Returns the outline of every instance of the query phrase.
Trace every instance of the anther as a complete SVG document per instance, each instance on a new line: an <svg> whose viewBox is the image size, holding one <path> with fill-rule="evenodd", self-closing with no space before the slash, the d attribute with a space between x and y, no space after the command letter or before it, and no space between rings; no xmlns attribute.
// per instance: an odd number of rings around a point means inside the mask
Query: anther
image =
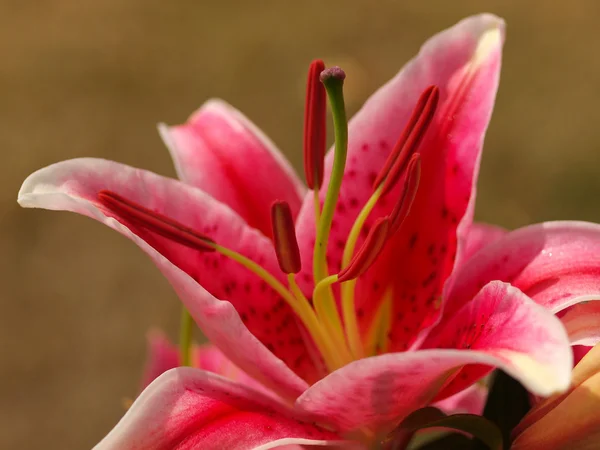
<svg viewBox="0 0 600 450"><path fill-rule="evenodd" d="M407 164L411 157L417 150L434 116L439 100L439 88L436 86L430 86L421 95L406 126L373 185L374 189L383 184L381 195L385 195L397 182L406 169Z"/></svg>
<svg viewBox="0 0 600 450"><path fill-rule="evenodd" d="M166 238L196 250L207 252L215 251L215 241L208 237L168 217L142 206L111 191L103 190L96 194L100 204L123 219Z"/></svg>
<svg viewBox="0 0 600 450"><path fill-rule="evenodd" d="M415 153L411 158L408 164L407 175L404 184L402 195L399 202L396 205L390 214L391 224L389 232L390 236L396 233L406 218L408 216L417 192L420 179L421 169L421 159L419 153Z"/></svg>
<svg viewBox="0 0 600 450"><path fill-rule="evenodd" d="M290 207L288 203L283 201L277 201L272 204L271 211L271 216L274 241L274 245L280 268L285 274L298 273L301 269L301 260L295 232L294 223Z"/></svg>
<svg viewBox="0 0 600 450"><path fill-rule="evenodd" d="M382 217L377 220L371 229L360 249L353 258L347 267L338 274L338 282L342 282L354 279L366 272L376 260L388 239L391 222L389 217Z"/></svg>
<svg viewBox="0 0 600 450"><path fill-rule="evenodd" d="M325 149L326 145L326 102L327 100L325 88L320 81L320 74L326 68L322 60L315 60L310 64L307 83L304 124L304 162L305 176L307 184L310 189L319 189L323 181Z"/></svg>

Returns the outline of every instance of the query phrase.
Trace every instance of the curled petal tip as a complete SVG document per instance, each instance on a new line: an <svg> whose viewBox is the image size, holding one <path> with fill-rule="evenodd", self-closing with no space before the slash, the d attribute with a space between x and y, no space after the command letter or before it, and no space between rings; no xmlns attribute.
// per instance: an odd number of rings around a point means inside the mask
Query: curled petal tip
<svg viewBox="0 0 600 450"><path fill-rule="evenodd" d="M475 68L484 63L489 55L501 46L504 40L504 23L500 18L495 18L496 20L490 22L489 26L483 30L478 40L477 45L472 60L472 66Z"/></svg>

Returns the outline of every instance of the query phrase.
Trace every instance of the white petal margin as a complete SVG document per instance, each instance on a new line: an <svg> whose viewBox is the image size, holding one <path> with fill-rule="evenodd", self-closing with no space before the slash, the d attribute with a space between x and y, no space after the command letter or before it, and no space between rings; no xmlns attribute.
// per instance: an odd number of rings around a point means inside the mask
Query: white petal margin
<svg viewBox="0 0 600 450"><path fill-rule="evenodd" d="M561 319L569 335L572 345L576 345L593 346L600 342L600 303L600 299L578 303L567 310Z"/></svg>

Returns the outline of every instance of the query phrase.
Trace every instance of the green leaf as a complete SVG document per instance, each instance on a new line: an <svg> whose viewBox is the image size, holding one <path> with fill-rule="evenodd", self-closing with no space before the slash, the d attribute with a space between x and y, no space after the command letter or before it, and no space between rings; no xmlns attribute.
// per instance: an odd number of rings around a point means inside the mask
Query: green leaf
<svg viewBox="0 0 600 450"><path fill-rule="evenodd" d="M445 436L441 438L427 443L423 445L418 447L418 450L463 450L470 449L473 444L473 440L461 434L453 433Z"/></svg>
<svg viewBox="0 0 600 450"><path fill-rule="evenodd" d="M510 433L530 409L530 404L529 395L525 388L518 382L502 371L496 371L494 377L484 411L483 416L495 424L501 432L506 450L510 447ZM476 445L474 450L481 450L485 448L481 445Z"/></svg>
<svg viewBox="0 0 600 450"><path fill-rule="evenodd" d="M457 430L469 433L487 445L490 450L503 450L503 444L502 434L495 424L480 416L469 414L459 414L448 416L438 409L433 407L427 407L418 410L407 417L390 435L389 443L386 448L395 449L400 449L405 448L412 439L415 433L419 430L427 428L445 428Z"/></svg>

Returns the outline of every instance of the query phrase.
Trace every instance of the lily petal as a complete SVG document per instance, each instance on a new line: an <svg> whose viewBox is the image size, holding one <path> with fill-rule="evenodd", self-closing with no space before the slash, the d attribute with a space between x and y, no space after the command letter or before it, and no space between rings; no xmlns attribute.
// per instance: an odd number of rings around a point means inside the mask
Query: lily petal
<svg viewBox="0 0 600 450"><path fill-rule="evenodd" d="M157 379L141 394L114 429L96 446L95 450L120 449L198 449L265 450L288 444L301 444L325 446L340 445L344 441L332 433L305 422L295 420L287 409L265 396L211 373L191 368L178 368L169 371Z"/></svg>
<svg viewBox="0 0 600 450"><path fill-rule="evenodd" d="M108 161L88 158L62 162L37 171L26 179L19 193L19 202L22 206L71 211L96 219L134 241L153 261L169 281L208 339L219 348L241 369L264 382L276 386L283 395L296 397L307 385L287 367L292 367L304 376L310 376L314 368L302 343L300 331L293 319L291 310L255 277L236 264L215 254L204 255L146 232L141 236L114 218L107 216L97 202L96 195L102 189L108 189L202 231L208 231L217 240L274 270L277 264L270 241L260 233L250 228L230 209L197 189L152 173ZM206 290L224 299L231 299L235 304L217 299ZM285 358L287 365L275 355Z"/></svg>
<svg viewBox="0 0 600 450"><path fill-rule="evenodd" d="M458 309L491 280L501 280L513 284L538 303L556 313L572 305L583 301L600 299L600 225L586 222L568 221L558 221L536 224L513 231L478 252L458 270L444 306L445 314L451 314Z"/></svg>
<svg viewBox="0 0 600 450"><path fill-rule="evenodd" d="M515 450L564 450L568 449L589 450L597 450L600 439L600 416L598 412L600 408L600 371L582 383L570 393L554 408L518 435L510 449Z"/></svg>
<svg viewBox="0 0 600 450"><path fill-rule="evenodd" d="M268 395L274 395L260 383L251 377L245 372L240 369L223 354L223 352L213 345L205 345L194 348L194 366L203 370L218 374L236 382L242 385L264 393Z"/></svg>
<svg viewBox="0 0 600 450"><path fill-rule="evenodd" d="M529 412L512 432L513 436L519 436L525 430L541 420L551 411L555 408L575 390L589 379L600 373L600 346L596 346L588 350L573 370L572 376L571 387L568 392L548 398L540 402Z"/></svg>
<svg viewBox="0 0 600 450"><path fill-rule="evenodd" d="M589 346L577 345L573 345L572 347L574 358L574 364L577 365L589 352L593 347Z"/></svg>
<svg viewBox="0 0 600 450"><path fill-rule="evenodd" d="M481 249L493 243L502 237L507 234L507 230L499 226L480 223L473 223L466 237L464 246L463 261L467 260Z"/></svg>
<svg viewBox="0 0 600 450"><path fill-rule="evenodd" d="M209 344L205 345L192 347L192 367L197 368L220 375L226 378L248 387L265 392L268 392L263 386L236 366L215 346ZM172 344L164 334L157 330L152 330L148 336L148 358L144 375L142 388L146 387L159 376L171 369L181 366L181 361L178 348Z"/></svg>
<svg viewBox="0 0 600 450"><path fill-rule="evenodd" d="M564 315L561 315L561 319L569 335L572 345L595 346L600 340L600 301L595 301L583 302L575 305L567 309Z"/></svg>
<svg viewBox="0 0 600 450"><path fill-rule="evenodd" d="M441 323L433 329L423 343L423 348L461 348L482 351L500 359L509 359L518 373L516 377L533 392L543 396L548 396L556 390L563 390L568 387L570 380L570 372L573 365L573 356L567 334L559 319L546 309L534 302L519 290L507 283L495 281L485 286L478 294L451 317L445 315ZM490 371L488 367L475 366L462 369L442 391L438 397L442 398L460 391Z"/></svg>
<svg viewBox="0 0 600 450"><path fill-rule="evenodd" d="M449 415L454 414L472 414L481 415L483 412L489 391L487 387L478 382L463 390L449 397L432 405L440 409Z"/></svg>
<svg viewBox="0 0 600 450"><path fill-rule="evenodd" d="M466 387L474 381L457 376L465 365L489 368L498 367L517 379L533 393L545 396L568 389L571 377L572 355L567 336L559 320L548 311L536 304L515 288L500 282L489 284L457 317L451 319L440 329L441 335L438 342L425 342L432 344L446 344L449 348L434 348L410 352L392 353L356 361L334 372L316 383L300 396L296 403L298 407L345 431L364 427L383 432L388 431L412 411L429 404L436 398L444 398L437 393L443 386L447 386L447 396ZM483 325L480 335L471 340L471 350L464 349L472 322L477 330ZM453 393L449 389L451 385L458 387ZM458 342L451 336L459 336Z"/></svg>
<svg viewBox="0 0 600 450"><path fill-rule="evenodd" d="M360 210L373 192L372 185L406 123L419 96L428 86L435 84L441 89L438 111L419 149L421 156L421 182L409 216L396 236L366 275L358 280L356 304L363 321L362 328L366 330L383 294L391 283L395 296L391 350L403 349L412 342L419 331L434 321L438 314L434 304L454 264L457 239L464 240L471 222L475 188L483 139L490 117L497 89L504 32L503 22L495 16L486 14L469 18L430 39L415 58L369 99L349 124L349 143L347 168L331 233L329 250L331 273L339 271L343 245ZM314 240L313 196L307 195L298 219L297 234L306 273L311 273L310 256ZM378 218L390 213L399 196L400 185L378 203L367 222L367 228ZM331 152L327 157L325 182L321 194L323 199L334 157Z"/></svg>
<svg viewBox="0 0 600 450"><path fill-rule="evenodd" d="M216 199L228 205L235 211L251 226L259 230L267 236L271 236L270 207L273 201L280 200L288 202L294 218L297 214L306 189L286 159L268 138L240 112L223 101L214 99L207 102L189 118L185 124L171 127L164 124L159 124L159 131L172 156L179 178L186 183L200 188Z"/></svg>
<svg viewBox="0 0 600 450"><path fill-rule="evenodd" d="M165 372L176 367L180 366L180 357L176 349L170 342L164 333L157 330L153 330L148 333L147 340L148 343L147 358L142 379L142 390L146 388L149 384Z"/></svg>

